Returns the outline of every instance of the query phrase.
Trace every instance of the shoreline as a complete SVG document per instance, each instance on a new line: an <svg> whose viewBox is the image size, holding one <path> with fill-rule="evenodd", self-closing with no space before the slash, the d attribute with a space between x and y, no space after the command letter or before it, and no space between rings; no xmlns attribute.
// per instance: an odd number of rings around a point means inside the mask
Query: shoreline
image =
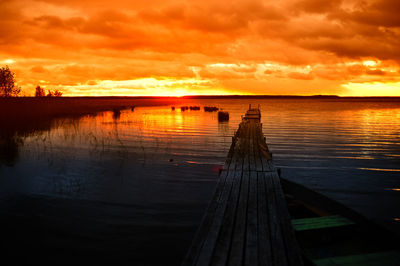
<svg viewBox="0 0 400 266"><path fill-rule="evenodd" d="M38 120L49 119L60 117L73 117L94 114L99 112L125 109L134 107L145 106L156 106L173 104L177 103L177 98L144 98L140 99L136 98L120 98L108 97L106 98L98 97L30 97L17 97L13 98L0 98L0 122L6 123L9 122L16 122L21 119L25 120L28 119Z"/></svg>
<svg viewBox="0 0 400 266"><path fill-rule="evenodd" d="M179 104L186 100L197 99L254 99L309 100L344 101L345 102L368 102L372 101L385 102L400 102L400 97L395 96L391 97L345 97L333 95L320 95L308 96L286 95L195 95L178 97L174 96L93 96L39 97L18 97L0 98L0 121L24 118L49 118L67 116L77 116L95 113L105 111L119 110L133 107L148 106L154 106L174 104Z"/></svg>

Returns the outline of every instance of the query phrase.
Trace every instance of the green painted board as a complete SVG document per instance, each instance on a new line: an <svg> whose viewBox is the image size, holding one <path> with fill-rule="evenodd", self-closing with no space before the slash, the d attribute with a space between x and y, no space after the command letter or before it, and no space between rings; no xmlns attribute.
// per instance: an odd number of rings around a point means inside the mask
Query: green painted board
<svg viewBox="0 0 400 266"><path fill-rule="evenodd" d="M346 218L339 215L334 215L332 216L326 216L309 218L295 219L292 220L293 227L294 227L296 231L302 231L307 230L318 229L334 227L349 225L354 224L352 221Z"/></svg>
<svg viewBox="0 0 400 266"><path fill-rule="evenodd" d="M316 260L312 261L318 266L339 266L337 265L344 266L396 266L400 265L400 251L388 251L386 252L372 253L355 255L335 257Z"/></svg>

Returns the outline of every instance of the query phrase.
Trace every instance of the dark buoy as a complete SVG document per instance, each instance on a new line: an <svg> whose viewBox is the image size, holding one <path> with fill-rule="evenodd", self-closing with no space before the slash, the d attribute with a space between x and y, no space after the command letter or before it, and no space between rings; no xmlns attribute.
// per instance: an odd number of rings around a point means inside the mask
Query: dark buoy
<svg viewBox="0 0 400 266"><path fill-rule="evenodd" d="M217 111L220 109L216 107L204 106L204 111L207 112L212 112Z"/></svg>
<svg viewBox="0 0 400 266"><path fill-rule="evenodd" d="M173 105L171 108L172 111L175 111L175 107Z"/></svg>
<svg viewBox="0 0 400 266"><path fill-rule="evenodd" d="M131 106L131 111L133 112L135 108L135 106Z"/></svg>
<svg viewBox="0 0 400 266"><path fill-rule="evenodd" d="M218 113L218 121L221 122L225 121L229 121L229 114L228 112L220 111Z"/></svg>

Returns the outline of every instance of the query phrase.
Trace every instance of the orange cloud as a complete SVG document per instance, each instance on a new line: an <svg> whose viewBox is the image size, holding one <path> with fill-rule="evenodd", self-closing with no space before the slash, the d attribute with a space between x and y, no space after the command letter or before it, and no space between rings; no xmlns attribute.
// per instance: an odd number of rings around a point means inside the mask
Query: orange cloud
<svg viewBox="0 0 400 266"><path fill-rule="evenodd" d="M288 75L288 77L295 79L307 80L311 80L314 79L314 75L310 72L310 73L292 72L291 71Z"/></svg>
<svg viewBox="0 0 400 266"><path fill-rule="evenodd" d="M66 95L134 95L147 93L151 95L190 92L196 94L214 93L273 94L350 94L349 84L361 92L380 93L363 84L387 84L392 88L400 79L400 18L397 13L400 8L399 0L344 1L302 0L287 0L276 2L267 2L259 0L236 0L225 3L206 0L181 1L175 0L128 1L89 0L85 1L39 0L0 1L0 64L8 64L17 74L18 83L28 94L32 94L35 86L41 84L50 88L64 89ZM133 84L150 84L142 81L151 80L175 80L174 86L161 82L147 90L142 87L140 92ZM186 83L194 78L199 83ZM378 62L374 64L363 64L367 61ZM180 90L176 84L184 84ZM351 95L357 92L351 89Z"/></svg>

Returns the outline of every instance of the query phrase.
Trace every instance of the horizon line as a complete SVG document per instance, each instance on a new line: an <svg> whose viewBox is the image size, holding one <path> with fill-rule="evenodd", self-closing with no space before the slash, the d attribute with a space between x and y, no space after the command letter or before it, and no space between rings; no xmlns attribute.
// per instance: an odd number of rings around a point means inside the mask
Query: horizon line
<svg viewBox="0 0 400 266"><path fill-rule="evenodd" d="M195 95L197 94L192 95L185 95L179 96L173 95L169 96L165 95L128 95L124 96L118 95L103 95L93 96L89 95L75 96L67 96L69 95L58 97L45 97L47 96L41 97L29 96L7 97L0 97L3 98L54 98L111 98L109 97L118 98L127 98L131 97L140 98L200 98L213 97L217 98L238 97L246 97L255 98L259 97L282 98L288 98L292 97L299 98L400 98L400 96L352 96L330 95L280 95L256 94L258 95L252 94L241 94L211 95L213 94L207 95Z"/></svg>

